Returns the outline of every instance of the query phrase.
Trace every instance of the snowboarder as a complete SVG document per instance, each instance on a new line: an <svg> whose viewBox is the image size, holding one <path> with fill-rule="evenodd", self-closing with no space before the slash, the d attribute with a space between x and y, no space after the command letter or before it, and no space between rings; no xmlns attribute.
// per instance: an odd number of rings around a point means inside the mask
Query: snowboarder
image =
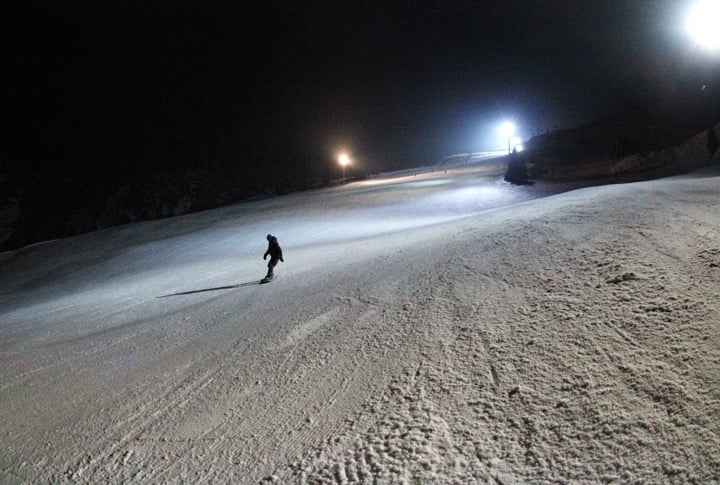
<svg viewBox="0 0 720 485"><path fill-rule="evenodd" d="M269 254L270 260L268 263L268 271L266 277L262 280L263 284L272 280L274 275L273 272L275 266L277 265L278 261L284 262L281 248L276 237L268 233L267 237L268 243L268 248L263 257L264 261Z"/></svg>

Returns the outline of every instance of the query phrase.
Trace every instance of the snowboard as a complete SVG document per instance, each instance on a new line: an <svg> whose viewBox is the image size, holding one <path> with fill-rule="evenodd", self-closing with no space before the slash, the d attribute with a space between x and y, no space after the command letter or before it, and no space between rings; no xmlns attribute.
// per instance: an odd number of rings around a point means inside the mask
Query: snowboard
<svg viewBox="0 0 720 485"><path fill-rule="evenodd" d="M273 279L273 277L266 277L260 280L260 284L263 284L271 282Z"/></svg>

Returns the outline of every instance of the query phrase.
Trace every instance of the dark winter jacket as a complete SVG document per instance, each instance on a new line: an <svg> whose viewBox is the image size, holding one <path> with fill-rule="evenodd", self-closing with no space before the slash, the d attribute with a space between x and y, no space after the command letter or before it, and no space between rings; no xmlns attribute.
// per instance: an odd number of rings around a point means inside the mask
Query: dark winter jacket
<svg viewBox="0 0 720 485"><path fill-rule="evenodd" d="M282 250L280 246L276 237L271 235L268 239L269 246L267 250L263 257L264 260L269 254L272 259L279 259L280 261L284 261L283 259Z"/></svg>

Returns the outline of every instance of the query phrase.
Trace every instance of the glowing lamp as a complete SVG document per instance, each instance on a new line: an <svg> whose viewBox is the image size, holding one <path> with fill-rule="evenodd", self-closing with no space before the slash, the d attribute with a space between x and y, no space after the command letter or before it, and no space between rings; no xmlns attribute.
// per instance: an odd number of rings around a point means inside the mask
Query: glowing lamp
<svg viewBox="0 0 720 485"><path fill-rule="evenodd" d="M341 153L338 157L338 161L342 167L342 184L344 184L345 180L345 168L350 162L350 157L345 153Z"/></svg>
<svg viewBox="0 0 720 485"><path fill-rule="evenodd" d="M506 138L510 138L515 132L515 124L509 121L505 121L507 122L502 123L500 127L501 132L504 137Z"/></svg>
<svg viewBox="0 0 720 485"><path fill-rule="evenodd" d="M717 23L720 19L720 0L697 0L690 9L686 18L686 28L689 34L698 44L707 49L715 51L720 51L720 30Z"/></svg>

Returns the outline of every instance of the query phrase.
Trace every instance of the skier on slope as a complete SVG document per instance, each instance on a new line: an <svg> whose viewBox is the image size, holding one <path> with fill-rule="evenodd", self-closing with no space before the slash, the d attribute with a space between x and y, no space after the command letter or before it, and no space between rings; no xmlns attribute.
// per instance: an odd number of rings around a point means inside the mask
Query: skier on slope
<svg viewBox="0 0 720 485"><path fill-rule="evenodd" d="M284 262L281 248L276 237L270 234L267 235L268 244L268 248L263 257L264 261L269 254L270 260L268 263L268 271L266 277L262 280L265 282L272 280L274 267L277 265L278 261Z"/></svg>

